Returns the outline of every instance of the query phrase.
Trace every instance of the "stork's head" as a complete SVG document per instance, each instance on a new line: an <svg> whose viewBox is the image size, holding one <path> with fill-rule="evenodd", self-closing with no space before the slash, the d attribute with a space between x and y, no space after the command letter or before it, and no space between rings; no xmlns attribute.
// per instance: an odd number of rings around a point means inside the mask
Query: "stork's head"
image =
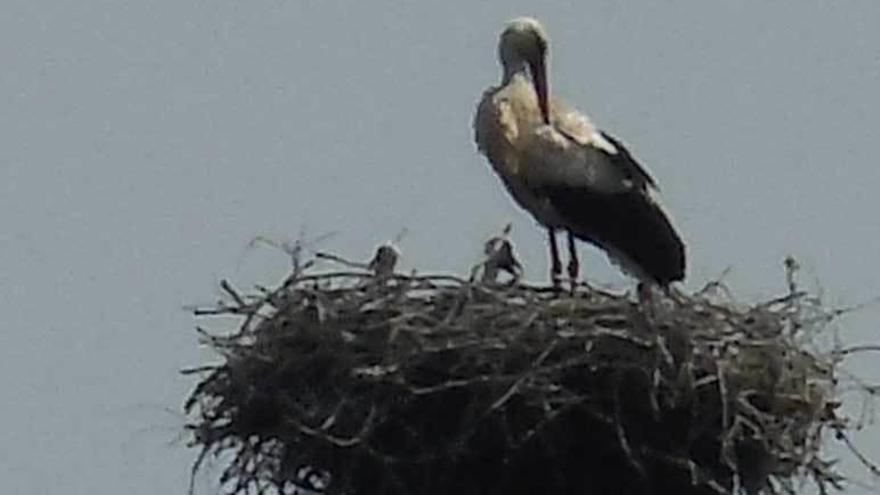
<svg viewBox="0 0 880 495"><path fill-rule="evenodd" d="M544 122L549 124L548 91L546 64L547 49L549 41L543 26L534 18L526 17L520 17L509 22L499 38L499 56L506 73L518 70L524 66L528 66L535 88Z"/></svg>

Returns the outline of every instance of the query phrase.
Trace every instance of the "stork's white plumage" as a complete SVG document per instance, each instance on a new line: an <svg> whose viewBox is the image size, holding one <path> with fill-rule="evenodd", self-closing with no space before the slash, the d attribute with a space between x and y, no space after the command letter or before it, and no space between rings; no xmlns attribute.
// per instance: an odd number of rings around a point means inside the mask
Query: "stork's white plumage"
<svg viewBox="0 0 880 495"><path fill-rule="evenodd" d="M480 101L474 123L476 142L517 203L527 210L548 229L552 265L551 274L554 284L559 284L562 270L555 239L556 230L562 229L568 232L569 261L568 272L573 284L577 280L578 264L574 243L575 237L604 249L611 259L640 280L665 286L684 277L685 251L682 241L663 211L652 197L651 190L657 188L654 180L634 159L620 142L597 128L585 115L550 97L546 71L548 39L542 24L531 18L519 18L510 22L501 34L498 49L503 72L502 84L486 91Z"/></svg>

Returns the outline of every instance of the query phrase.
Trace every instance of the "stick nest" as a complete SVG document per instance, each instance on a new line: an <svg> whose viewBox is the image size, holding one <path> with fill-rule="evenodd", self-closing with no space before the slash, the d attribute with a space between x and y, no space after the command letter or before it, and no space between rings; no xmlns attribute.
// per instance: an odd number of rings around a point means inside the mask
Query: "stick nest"
<svg viewBox="0 0 880 495"><path fill-rule="evenodd" d="M225 335L199 329L205 342L223 358L218 364L185 371L201 377L186 405L192 444L201 448L193 473L209 455L227 459L220 481L226 493L415 494L637 494L794 493L800 480L813 480L823 493L842 480L819 454L823 430L841 430L834 390L837 359L810 349L830 318L814 299L794 290L786 296L747 307L734 304L719 283L697 293L670 298L658 295L651 304L640 304L628 296L580 286L574 295L518 283L504 285L446 276L376 276L366 271L326 272L299 266L279 288L242 295L224 282L229 301L196 314L240 317L239 330Z"/></svg>

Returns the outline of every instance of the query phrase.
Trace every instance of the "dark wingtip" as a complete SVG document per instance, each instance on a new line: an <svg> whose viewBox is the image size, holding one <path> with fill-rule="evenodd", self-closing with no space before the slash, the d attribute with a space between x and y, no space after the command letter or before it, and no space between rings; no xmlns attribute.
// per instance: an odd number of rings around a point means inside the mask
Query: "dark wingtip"
<svg viewBox="0 0 880 495"><path fill-rule="evenodd" d="M664 272L654 275L656 282L663 287L667 287L674 282L684 281L686 270L686 261L685 247L678 234L673 228L672 233L675 237L675 247L669 251L670 257L669 261L664 266Z"/></svg>

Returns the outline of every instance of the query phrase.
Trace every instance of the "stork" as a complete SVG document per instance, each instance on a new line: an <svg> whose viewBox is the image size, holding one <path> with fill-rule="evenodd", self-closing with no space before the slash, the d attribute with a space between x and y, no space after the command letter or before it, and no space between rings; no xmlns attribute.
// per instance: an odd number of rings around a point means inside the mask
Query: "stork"
<svg viewBox="0 0 880 495"><path fill-rule="evenodd" d="M542 25L535 19L524 17L509 22L499 37L498 53L503 71L502 83L487 90L480 101L474 121L476 143L516 202L547 228L551 262L551 281L558 288L562 278L562 267L556 242L557 230L567 232L569 259L567 270L573 291L577 281L579 266L574 238L588 242L604 250L612 261L639 281L640 295L647 282L666 288L671 282L683 279L685 268L685 247L678 234L652 195L658 188L654 180L619 141L596 127L588 117L550 96L546 66L548 38Z"/></svg>

